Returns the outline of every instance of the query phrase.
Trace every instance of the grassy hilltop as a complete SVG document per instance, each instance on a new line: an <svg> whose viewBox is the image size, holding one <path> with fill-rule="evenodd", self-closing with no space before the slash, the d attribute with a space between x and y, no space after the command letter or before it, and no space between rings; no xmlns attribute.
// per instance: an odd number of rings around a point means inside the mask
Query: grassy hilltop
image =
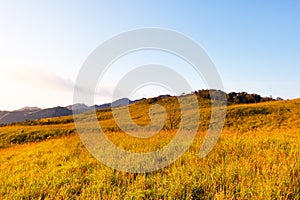
<svg viewBox="0 0 300 200"><path fill-rule="evenodd" d="M208 127L210 117L209 100L200 101L201 118L199 124L199 130L193 144L185 154L173 164L154 173L135 174L119 172L105 166L93 158L85 148L77 135L72 116L38 120L0 127L0 199L166 199L300 199L300 99L281 101L272 101L261 103L229 105L223 131L219 140L213 151L203 159L198 159L198 152ZM163 130L156 135L148 139L142 139L132 138L120 131L114 120L110 109L97 110L97 117L107 136L116 144L122 148L137 152L152 151L162 147L170 141L175 134L178 124L172 125L170 117L176 118L177 112L169 112ZM174 97L166 98L147 99L130 105L131 118L139 125L147 125L150 120L148 113L150 107L157 103L176 111L178 103ZM87 125L92 113L84 113ZM190 110L191 114L196 111Z"/></svg>

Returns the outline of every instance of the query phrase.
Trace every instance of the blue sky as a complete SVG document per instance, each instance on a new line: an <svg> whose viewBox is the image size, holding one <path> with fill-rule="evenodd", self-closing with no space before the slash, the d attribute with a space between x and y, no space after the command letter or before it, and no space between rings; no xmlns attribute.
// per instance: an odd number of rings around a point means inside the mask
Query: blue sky
<svg viewBox="0 0 300 200"><path fill-rule="evenodd" d="M72 104L72 94L74 82L81 66L90 53L100 44L111 37L120 33L134 29L146 27L155 27L171 29L177 31L190 37L203 47L215 64L222 78L225 91L244 91L256 93L266 96L280 97L292 99L300 97L299 81L300 67L300 1L294 1L131 1L61 1L29 0L25 1L5 0L0 2L0 87L1 93L0 110L11 110L26 106L32 106L47 107ZM98 100L98 104L108 101L104 96ZM194 89L200 89L204 86L199 82L199 88L194 84Z"/></svg>

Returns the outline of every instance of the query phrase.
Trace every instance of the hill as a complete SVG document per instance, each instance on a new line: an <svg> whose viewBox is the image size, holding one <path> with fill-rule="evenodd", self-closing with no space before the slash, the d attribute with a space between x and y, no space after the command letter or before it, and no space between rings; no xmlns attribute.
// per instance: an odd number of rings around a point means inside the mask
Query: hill
<svg viewBox="0 0 300 200"><path fill-rule="evenodd" d="M274 129L283 129L294 128L298 129L300 126L300 99L294 99L296 100L275 101L247 104L235 104L227 106L227 114L224 126L224 130L242 133L259 130L262 131L270 131ZM68 116L53 118L47 118L39 120L32 120L7 126L0 127L0 148L22 143L38 141L49 138L58 137L71 134L75 132L75 127L73 117L69 115L71 111L58 107L57 110L48 110L45 115L42 109L36 113L39 118L46 115L47 114L52 116L59 112ZM178 104L176 97L166 96L152 98L136 101L129 105L130 114L134 122L145 127L150 122L149 111L150 107L156 104L162 105L166 107L170 106L174 108L178 108ZM96 113L102 129L107 132L119 132L120 130L113 117L110 107L99 109ZM211 113L209 108L210 106L210 100L199 97L200 103L200 109L201 117L199 123L199 131L206 131L208 127ZM179 127L170 127L170 121L171 113L167 113L167 119L162 130L169 130L176 129ZM84 116L84 119L88 124L93 114L93 113L86 112L79 115ZM128 120L128 127L125 120L124 125L126 129L130 129L131 125ZM163 118L164 113L157 113L157 118ZM196 113L199 111L193 110L189 110L190 114ZM186 125L187 129L195 124L191 123ZM126 107L121 107L117 109L126 109ZM174 118L179 117L179 112Z"/></svg>
<svg viewBox="0 0 300 200"><path fill-rule="evenodd" d="M31 121L0 127L0 190L0 199L300 199L300 124L299 113L300 99L246 104L228 105L225 126L218 142L213 151L203 159L199 159L198 155L207 127L210 114L209 101L199 97L201 101L200 105L201 117L199 131L193 143L187 152L174 163L169 166L152 173L135 174L116 171L102 164L91 156L85 148L76 133L72 116L68 116ZM174 137L177 128L171 129L167 123L163 130L156 135L148 139L141 139L130 137L118 129L112 117L111 108L97 110L97 115L100 124L104 127L105 133L110 140L121 148L135 152L146 152L155 150L164 146ZM129 106L132 118L137 123L142 125L149 123L148 108L157 103L163 105L176 107L176 97L152 98L134 103ZM88 126L91 113L82 113Z"/></svg>
<svg viewBox="0 0 300 200"><path fill-rule="evenodd" d="M108 103L100 105L86 106L88 105L78 103L76 104L63 107L60 106L52 108L42 109L35 107L27 107L17 110L9 112L10 111L0 111L0 124L8 124L28 121L31 120L36 120L45 118L49 118L84 113L96 109L96 110L101 109L113 107L118 107L132 104L141 101L148 101L144 98L135 100L131 100L127 98L124 98L113 101L112 103ZM219 90L199 90L194 92L200 99L205 100L211 100L210 93L214 94L214 100L218 100L218 97L225 95L227 98L228 105L237 104L257 103L262 102L271 101L275 100L269 97L262 97L256 94L249 94L245 92L236 93L232 92L227 94ZM163 98L171 98L171 95L163 95L153 98L151 98L153 102Z"/></svg>

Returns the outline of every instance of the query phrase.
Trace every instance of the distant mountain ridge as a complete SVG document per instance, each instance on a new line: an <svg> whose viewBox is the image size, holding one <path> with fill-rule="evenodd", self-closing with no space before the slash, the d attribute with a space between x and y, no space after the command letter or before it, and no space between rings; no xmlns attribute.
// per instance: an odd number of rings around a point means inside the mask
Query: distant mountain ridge
<svg viewBox="0 0 300 200"><path fill-rule="evenodd" d="M43 110L41 108L35 107L27 107L29 106L22 108L15 111L34 111Z"/></svg>
<svg viewBox="0 0 300 200"><path fill-rule="evenodd" d="M51 108L42 109L37 107L25 107L17 110L11 111L0 111L0 125L27 121L30 120L36 120L44 118L48 118L64 116L86 112L95 109L123 106L128 105L144 99L139 99L133 101L127 98L122 98L111 103L101 104L103 105L98 105L88 106L84 104L77 104L71 105L64 107L59 106Z"/></svg>
<svg viewBox="0 0 300 200"><path fill-rule="evenodd" d="M55 108L39 109L35 110L27 109L22 109L10 112L6 111L6 113L0 117L0 124L8 124L12 123L21 122L29 120L34 120L38 119L56 117L70 115L72 114L72 111L64 107L53 107Z"/></svg>
<svg viewBox="0 0 300 200"><path fill-rule="evenodd" d="M139 101L146 100L146 98L138 99L133 101L127 98L122 98L109 103L98 105L88 106L84 104L76 103L78 104L71 105L64 107L59 107L61 106L51 108L43 109L36 107L25 107L18 110L12 111L0 111L0 125L27 121L28 120L36 120L44 118L48 118L78 114L92 110L96 109L100 109L112 107L116 107L123 106L135 103ZM249 94L245 92L241 92L237 93L233 92L229 93L226 93L220 90L216 90L212 89L211 90L205 89L207 90L200 90L192 92L199 98L202 99L211 99L212 94L213 100L217 101L225 96L227 99L227 104L239 104L256 103L275 100L271 97L262 97L256 94ZM152 103L156 101L161 98L170 98L170 95L159 95L161 96L151 98L149 99ZM276 100L281 100L283 100L277 96Z"/></svg>

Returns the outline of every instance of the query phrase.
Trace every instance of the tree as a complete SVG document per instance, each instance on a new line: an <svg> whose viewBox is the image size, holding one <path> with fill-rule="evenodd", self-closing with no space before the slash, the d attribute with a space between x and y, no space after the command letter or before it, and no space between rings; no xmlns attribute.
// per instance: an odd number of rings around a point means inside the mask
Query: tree
<svg viewBox="0 0 300 200"><path fill-rule="evenodd" d="M166 128L172 130L179 128L179 127L181 120L181 113L180 109L176 107L177 106L170 104L172 105L168 105L166 111L167 109L168 116L167 121Z"/></svg>

